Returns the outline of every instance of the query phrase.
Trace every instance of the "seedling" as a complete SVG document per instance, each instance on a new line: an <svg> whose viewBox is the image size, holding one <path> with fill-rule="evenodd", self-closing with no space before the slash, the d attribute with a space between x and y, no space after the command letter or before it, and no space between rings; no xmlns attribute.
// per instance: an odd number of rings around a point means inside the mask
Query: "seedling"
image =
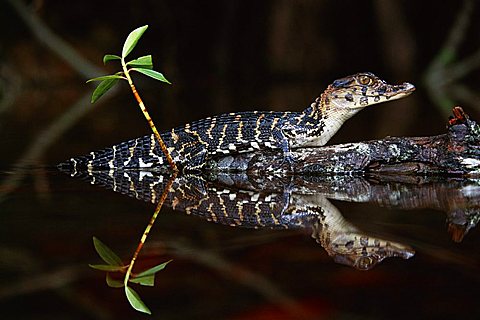
<svg viewBox="0 0 480 320"><path fill-rule="evenodd" d="M116 84L120 80L126 80L142 112L155 136L157 141L171 168L173 173L159 201L152 217L143 234L134 254L131 259L129 264L125 265L117 254L116 254L103 243L95 237L93 239L95 249L99 255L106 264L96 264L90 265L90 267L107 272L106 279L107 285L111 287L118 288L123 287L127 298L132 307L141 312L151 314L150 310L141 299L137 292L129 286L130 282L146 286L153 286L156 273L164 269L171 260L155 266L137 274L133 273L133 266L144 244L165 200L169 190L178 173L178 169L169 153L134 84L130 74L132 72L137 72L145 75L157 80L170 84L162 73L153 70L153 63L151 54L131 60L127 62L126 58L134 48L145 31L149 27L145 25L134 30L129 34L123 46L122 52L121 56L109 54L105 55L103 59L104 64L110 61L120 61L123 70L112 75L108 75L91 79L86 82L97 81L101 82L94 91L90 102L94 103ZM112 273L120 273L124 274L123 281L118 280L114 277L112 277Z"/></svg>
<svg viewBox="0 0 480 320"><path fill-rule="evenodd" d="M151 314L150 310L141 299L137 292L129 286L129 283L134 283L145 286L153 286L154 284L156 273L164 269L172 260L160 264L136 274L132 273L132 269L134 261L133 258L128 265L124 265L118 255L115 253L106 245L101 241L95 237L93 237L93 241L95 249L101 258L106 264L89 264L90 267L99 270L107 272L106 277L106 282L109 287L116 288L124 288L127 299L132 307L137 310L144 313ZM112 273L126 274L125 275L123 280L119 280L112 276Z"/></svg>
<svg viewBox="0 0 480 320"><path fill-rule="evenodd" d="M94 91L90 102L94 103L113 87L120 80L125 80L127 81L134 96L155 137L171 168L175 172L178 170L150 115L134 84L130 74L132 72L137 72L162 82L170 84L163 74L157 71L153 70L153 61L151 55L142 56L127 62L126 58L136 46L139 40L148 27L148 24L134 30L129 34L123 46L121 56L110 54L106 54L103 58L104 63L112 61L120 61L122 69L123 70L112 75L108 75L90 79L86 82L100 81L100 83Z"/></svg>

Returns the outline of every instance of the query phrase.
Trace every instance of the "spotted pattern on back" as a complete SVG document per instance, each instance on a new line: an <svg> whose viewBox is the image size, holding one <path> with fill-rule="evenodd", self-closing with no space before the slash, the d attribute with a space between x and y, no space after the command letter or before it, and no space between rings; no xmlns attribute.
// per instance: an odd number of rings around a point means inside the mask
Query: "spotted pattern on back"
<svg viewBox="0 0 480 320"><path fill-rule="evenodd" d="M169 206L173 209L191 215L199 216L208 221L226 225L253 228L260 228L265 227L275 229L297 228L306 225L307 220L317 218L319 212L311 211L311 215L290 208L290 195L286 193L255 190L231 189L215 183L207 182L200 177L194 176L184 176L176 179L167 195L164 205ZM125 171L117 170L109 171L79 172L75 176L88 180L91 184L100 185L134 198L156 204L166 187L168 178L156 173L149 171L129 170Z"/></svg>

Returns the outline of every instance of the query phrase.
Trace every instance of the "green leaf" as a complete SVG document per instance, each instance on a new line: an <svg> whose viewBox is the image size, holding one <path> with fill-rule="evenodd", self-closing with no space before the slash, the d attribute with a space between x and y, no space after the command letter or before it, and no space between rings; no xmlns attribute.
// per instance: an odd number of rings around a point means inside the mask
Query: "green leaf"
<svg viewBox="0 0 480 320"><path fill-rule="evenodd" d="M142 68L132 68L129 70L136 71L143 74L155 79L166 83L171 84L163 75L163 74L154 70Z"/></svg>
<svg viewBox="0 0 480 320"><path fill-rule="evenodd" d="M139 278L147 276L152 275L164 269L168 263L169 263L173 260L169 260L169 261L163 263L151 268L144 271L136 275L136 278Z"/></svg>
<svg viewBox="0 0 480 320"><path fill-rule="evenodd" d="M123 266L121 259L115 253L96 237L93 237L93 241L94 243L95 249L102 259L108 264L114 266Z"/></svg>
<svg viewBox="0 0 480 320"><path fill-rule="evenodd" d="M129 34L124 44L122 51L122 58L125 58L134 48L141 37L148 27L148 25L145 25L134 30Z"/></svg>
<svg viewBox="0 0 480 320"><path fill-rule="evenodd" d="M152 69L153 67L153 63L151 54L146 56L143 56L128 62L127 65L129 65L135 67L139 67L143 68Z"/></svg>
<svg viewBox="0 0 480 320"><path fill-rule="evenodd" d="M106 282L109 287L115 288L119 288L124 287L124 281L122 280L113 279L110 274L111 273L107 273L106 278Z"/></svg>
<svg viewBox="0 0 480 320"><path fill-rule="evenodd" d="M151 314L151 312L141 299L139 295L131 288L127 286L125 286L125 292L128 300L131 306L136 310L144 313Z"/></svg>
<svg viewBox="0 0 480 320"><path fill-rule="evenodd" d="M110 75L98 77L87 80L86 83L92 82L95 81L101 81L115 79L126 79L126 78L117 74L113 75Z"/></svg>
<svg viewBox="0 0 480 320"><path fill-rule="evenodd" d="M124 269L124 266L119 266L100 264L89 264L89 268L90 266L91 268L103 271L109 271L111 272L120 271Z"/></svg>
<svg viewBox="0 0 480 320"><path fill-rule="evenodd" d="M103 58L103 63L105 64L110 61L115 60L121 60L121 57L116 55L108 54L106 54Z"/></svg>
<svg viewBox="0 0 480 320"><path fill-rule="evenodd" d="M152 275L149 275L141 277L137 277L129 279L130 282L139 284L145 286L154 286L155 276L155 274L150 274Z"/></svg>
<svg viewBox="0 0 480 320"><path fill-rule="evenodd" d="M118 82L118 79L112 78L114 79L106 79L101 82L96 88L92 94L91 103L94 103L101 97L109 90Z"/></svg>

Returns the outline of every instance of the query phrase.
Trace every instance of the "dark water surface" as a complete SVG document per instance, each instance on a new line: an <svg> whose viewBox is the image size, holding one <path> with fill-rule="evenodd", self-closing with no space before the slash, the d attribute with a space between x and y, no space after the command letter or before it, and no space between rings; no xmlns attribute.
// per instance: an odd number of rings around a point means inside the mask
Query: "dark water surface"
<svg viewBox="0 0 480 320"><path fill-rule="evenodd" d="M474 319L480 316L478 304L480 278L479 251L480 235L477 227L480 186L478 181L423 181L422 186L356 178L295 180L285 201L285 190L248 192L224 183L222 187L207 181L202 188L180 193L172 192L156 222L136 265L140 270L173 258L166 269L157 274L155 287L134 286L153 313L152 319L316 319L455 318ZM83 319L146 318L130 308L122 290L110 288L105 284L104 272L93 270L87 264L101 262L92 245L92 237L97 236L128 262L156 206L88 183L91 177L73 178L56 170L35 169L28 172L24 183L0 202L1 221L0 270L0 313L3 319ZM251 220L246 216L216 220L228 224L244 224L258 229L231 226L207 221L212 215L202 214L201 208L189 215L182 211L174 211L168 206L175 205L177 210L185 210L196 201L191 196L200 190L201 203L208 204L220 200L269 202L277 221L273 222L262 216ZM354 254L335 255L335 251L354 249L357 244L348 241L352 233L367 247ZM141 188L133 173L116 175L118 186L127 180ZM304 213L307 208L324 206L318 218ZM149 185L159 176L143 173L143 184ZM10 170L1 173L2 181L13 176ZM135 195L144 200L152 194L143 191ZM360 192L348 191L347 186L362 186ZM173 188L182 188L183 179L178 179ZM387 192L380 201L374 199L380 192ZM181 205L187 194L190 204ZM101 182L97 179L96 184L108 184L108 178ZM411 210L398 209L411 205ZM155 192L162 192L160 183ZM357 268L371 268L365 272Z"/></svg>

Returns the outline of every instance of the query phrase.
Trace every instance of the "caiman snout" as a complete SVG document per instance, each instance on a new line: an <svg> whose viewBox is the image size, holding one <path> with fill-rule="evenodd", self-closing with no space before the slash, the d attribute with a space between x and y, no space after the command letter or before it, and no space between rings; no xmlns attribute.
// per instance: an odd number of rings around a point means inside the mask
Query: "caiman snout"
<svg viewBox="0 0 480 320"><path fill-rule="evenodd" d="M415 86L407 82L404 83L400 85L392 85L386 84L382 86L376 90L376 94L385 96L388 99L392 97L400 95L398 98L403 97L410 94L415 90Z"/></svg>

